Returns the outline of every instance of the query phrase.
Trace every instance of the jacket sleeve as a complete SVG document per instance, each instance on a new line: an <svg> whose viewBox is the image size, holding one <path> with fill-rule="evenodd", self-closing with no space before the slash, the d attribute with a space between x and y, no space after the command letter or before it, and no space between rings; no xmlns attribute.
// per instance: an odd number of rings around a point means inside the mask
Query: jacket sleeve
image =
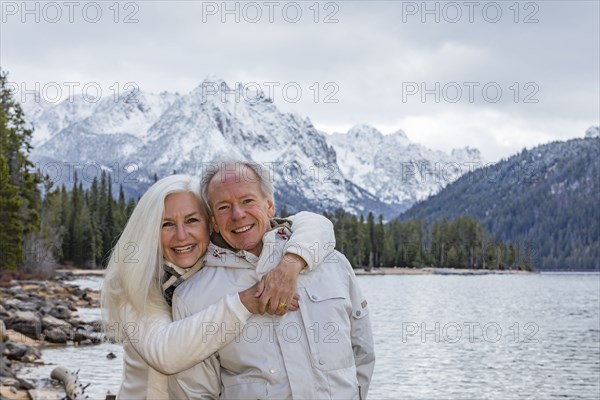
<svg viewBox="0 0 600 400"><path fill-rule="evenodd" d="M173 322L170 315L166 312L149 316L137 316L130 305L128 309L127 321L135 321L136 330L129 329L126 338L147 363L153 368L164 374L173 374L187 369L204 360L230 342L235 339L235 335L221 334L226 331L231 332L244 326L248 318L252 315L241 302L237 293L233 293L193 315L187 314L181 301L177 302L175 295L173 306L173 314L175 318L180 320Z"/></svg>
<svg viewBox="0 0 600 400"><path fill-rule="evenodd" d="M301 257L306 261L308 270L312 270L324 262L326 262L327 257L331 255L335 248L336 241L332 222L323 216L310 212L303 211L291 216L287 217L292 223L291 229L292 235L284 247L283 253L290 253L295 254Z"/></svg>
<svg viewBox="0 0 600 400"><path fill-rule="evenodd" d="M348 268L350 269L349 274L350 285L349 286L352 305L351 328L351 340L353 349L358 381L360 386L361 395L361 399L366 399L371 379L374 371L375 359L374 345L367 301L360 288L356 277L348 261L346 261Z"/></svg>
<svg viewBox="0 0 600 400"><path fill-rule="evenodd" d="M214 400L218 399L221 391L220 368L219 360L217 355L213 354L211 357L189 369L168 377L168 393L170 399L209 399Z"/></svg>

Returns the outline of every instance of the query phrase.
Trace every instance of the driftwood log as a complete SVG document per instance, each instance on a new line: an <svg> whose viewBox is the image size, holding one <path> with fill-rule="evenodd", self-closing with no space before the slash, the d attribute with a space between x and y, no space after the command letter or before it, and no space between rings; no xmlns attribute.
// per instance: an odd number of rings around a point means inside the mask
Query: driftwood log
<svg viewBox="0 0 600 400"><path fill-rule="evenodd" d="M70 400L89 399L84 393L89 384L84 386L80 383L78 379L78 375L79 371L72 372L61 366L60 366L53 369L50 375L52 379L59 380L63 384L66 394L66 398Z"/></svg>

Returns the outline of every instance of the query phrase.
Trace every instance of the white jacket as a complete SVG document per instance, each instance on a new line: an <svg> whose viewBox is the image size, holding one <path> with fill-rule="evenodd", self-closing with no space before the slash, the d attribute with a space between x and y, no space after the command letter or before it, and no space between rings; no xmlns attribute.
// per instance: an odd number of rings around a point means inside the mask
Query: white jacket
<svg viewBox="0 0 600 400"><path fill-rule="evenodd" d="M237 293L233 292L226 296L209 299L202 308L198 308L189 317L179 321L173 322L170 314L141 316L135 313L132 306L126 305L123 310L125 321L130 321L124 329L129 337L124 340L124 354L122 383L117 398L121 400L146 399L159 400L168 399L166 374L173 374L187 369L204 360L236 337L229 334L222 342L220 328L230 332L240 326L244 326L251 315L241 302ZM314 268L330 253L335 245L332 222L321 216L313 213L302 212L288 218L292 221L293 237L284 251L300 255L307 263L308 270ZM245 289L252 285L247 285L239 290ZM218 334L212 331L216 328Z"/></svg>
<svg viewBox="0 0 600 400"><path fill-rule="evenodd" d="M316 269L298 277L300 310L282 316L252 315L245 325L228 332L221 327L219 340L235 337L207 361L169 378L169 393L172 398L279 399L365 399L374 367L374 348L367 303L362 294L350 264L342 254L334 252ZM244 251L233 252L211 244L207 252L206 267L177 288L173 298L174 319L187 317L215 300L255 283L280 261L288 234L282 229L276 229L266 233L263 239L264 246L260 258Z"/></svg>
<svg viewBox="0 0 600 400"><path fill-rule="evenodd" d="M237 326L244 325L251 314L242 304L237 293L233 293L208 306L189 318L173 322L170 315L155 315L151 317L138 318L130 305L124 311L129 321L138 321L129 323L125 328L128 336L123 345L124 354L122 383L117 398L121 400L160 399L168 399L166 388L166 374L172 374L204 360L233 338L228 336L223 343L216 335L213 340L206 340L206 331L212 329L211 321L219 321L219 328L232 329Z"/></svg>

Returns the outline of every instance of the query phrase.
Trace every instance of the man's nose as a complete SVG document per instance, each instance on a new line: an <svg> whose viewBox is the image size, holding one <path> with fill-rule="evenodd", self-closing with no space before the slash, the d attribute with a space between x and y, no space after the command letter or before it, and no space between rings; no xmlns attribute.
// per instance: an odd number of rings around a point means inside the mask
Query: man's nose
<svg viewBox="0 0 600 400"><path fill-rule="evenodd" d="M238 205L234 204L233 206L232 204L232 218L235 220L243 218L245 214L243 208Z"/></svg>

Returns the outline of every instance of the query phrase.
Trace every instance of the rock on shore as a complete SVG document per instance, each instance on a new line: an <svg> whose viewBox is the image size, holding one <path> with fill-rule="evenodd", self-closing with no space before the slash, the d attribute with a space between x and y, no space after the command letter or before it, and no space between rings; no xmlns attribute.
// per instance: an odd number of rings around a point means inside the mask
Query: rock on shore
<svg viewBox="0 0 600 400"><path fill-rule="evenodd" d="M79 307L99 307L99 293L89 289L82 289L64 282L52 281L10 281L10 287L0 287L0 351L3 359L0 365L0 386L2 390L0 397L9 399L28 398L27 390L34 389L31 384L17 377L14 371L15 363L42 363L39 348L51 344L76 343L82 345L101 342L100 321L91 322L81 321L75 313Z"/></svg>

